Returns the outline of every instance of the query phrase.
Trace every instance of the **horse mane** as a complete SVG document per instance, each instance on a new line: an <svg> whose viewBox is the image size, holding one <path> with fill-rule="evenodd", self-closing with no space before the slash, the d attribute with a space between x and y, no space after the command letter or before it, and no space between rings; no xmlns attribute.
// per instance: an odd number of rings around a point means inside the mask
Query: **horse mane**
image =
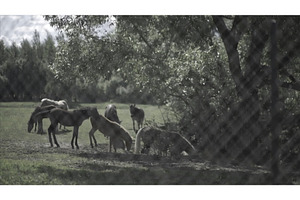
<svg viewBox="0 0 300 200"><path fill-rule="evenodd" d="M119 135L116 136L119 137L125 141L127 147L127 151L130 145L131 148L132 140L132 139L129 133L123 126L116 122L111 120L106 117L102 115L97 112L98 114L98 120L104 120L110 124L109 126L111 125L117 127L117 131Z"/></svg>
<svg viewBox="0 0 300 200"><path fill-rule="evenodd" d="M98 112L96 107L92 107L94 108L91 108L91 114L92 118L96 119L94 120L99 120L100 118L100 114Z"/></svg>

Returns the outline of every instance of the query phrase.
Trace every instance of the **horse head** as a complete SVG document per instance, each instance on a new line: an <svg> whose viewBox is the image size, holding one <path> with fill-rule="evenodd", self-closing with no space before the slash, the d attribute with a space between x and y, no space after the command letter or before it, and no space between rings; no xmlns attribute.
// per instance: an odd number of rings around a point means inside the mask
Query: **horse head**
<svg viewBox="0 0 300 200"><path fill-rule="evenodd" d="M130 136L130 139L125 141L126 145L127 151L130 151L132 144L132 140Z"/></svg>
<svg viewBox="0 0 300 200"><path fill-rule="evenodd" d="M28 122L28 132L29 134L32 130L34 126L34 121L32 117L33 116L31 116Z"/></svg>

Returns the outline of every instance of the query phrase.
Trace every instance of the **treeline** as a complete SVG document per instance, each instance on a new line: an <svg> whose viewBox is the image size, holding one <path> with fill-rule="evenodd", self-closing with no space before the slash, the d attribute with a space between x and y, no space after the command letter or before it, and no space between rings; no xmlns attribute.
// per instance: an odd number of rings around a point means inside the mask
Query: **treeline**
<svg viewBox="0 0 300 200"><path fill-rule="evenodd" d="M59 40L65 40L61 35L54 39L49 33L45 40L41 41L39 33L35 31L32 41L24 39L19 46L14 43L10 46L6 46L2 40L0 40L0 101L39 101L40 99L45 97L55 99L67 99L68 101L81 102L100 102L105 101L145 103L153 103L153 99L152 96L144 92L142 93L132 85L128 85L121 77L115 74L108 80L102 79L92 82L86 82L83 77L77 77L71 80L62 81L56 77L55 72L51 67L55 59L57 49L55 42Z"/></svg>

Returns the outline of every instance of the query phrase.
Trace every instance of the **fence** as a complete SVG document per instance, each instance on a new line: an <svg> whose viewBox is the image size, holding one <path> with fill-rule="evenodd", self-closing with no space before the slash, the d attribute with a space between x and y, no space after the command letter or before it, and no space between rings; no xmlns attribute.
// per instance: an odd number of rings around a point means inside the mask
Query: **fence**
<svg viewBox="0 0 300 200"><path fill-rule="evenodd" d="M239 41L245 31L246 17L239 16L234 19L230 29L226 27L222 17L213 15L212 19L225 46L231 73L239 98L239 102L232 102L226 107L227 111L217 112L212 109L208 109L203 112L193 112L200 116L191 116L196 125L190 130L181 132L189 138L199 151L199 157L221 165L226 164L237 165L249 167L258 166L270 171L270 175L266 176L260 183L265 184L285 184L298 183L300 162L299 156L300 150L300 115L298 107L300 84L296 81L300 76L300 70L295 66L300 62L297 56L300 47L300 43L297 38L299 17L285 17L285 21L277 17L270 17L263 22L258 16L249 27L255 29L250 35L252 43L248 44L249 55L243 60L239 60ZM8 85L9 89L5 88L0 84L0 101L2 96L1 92L5 91L10 100L18 100L22 98L28 100L38 99L40 94L44 89L37 84L41 80L37 80L32 85L24 87L22 81L30 81L33 65L24 62L23 68L28 68L28 74L23 73L18 67L7 66L20 71L12 72L12 76L17 74L21 75L21 80L12 84L7 84L7 80L0 75L0 82ZM68 89L66 86L54 88L50 91L55 91L63 89L61 95L67 90L67 96L73 94L82 95L83 91L75 88ZM91 87L90 92L96 100L96 85ZM248 66L242 74L240 67L243 61ZM46 70L39 72L46 84ZM240 182L248 183L250 177L242 177ZM262 59L263 51L267 51L268 58ZM36 93L30 94L27 91L33 91L32 87L37 87ZM121 81L116 81L113 86L118 85ZM13 93L21 93L20 98ZM220 99L225 101L227 97L225 96ZM278 20L281 28L278 28ZM149 95L144 99L150 99ZM281 57L279 52L284 53Z"/></svg>

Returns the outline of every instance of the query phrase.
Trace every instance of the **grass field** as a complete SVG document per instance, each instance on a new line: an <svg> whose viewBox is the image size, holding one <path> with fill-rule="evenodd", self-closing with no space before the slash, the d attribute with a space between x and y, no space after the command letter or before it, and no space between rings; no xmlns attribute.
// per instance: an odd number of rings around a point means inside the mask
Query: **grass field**
<svg viewBox="0 0 300 200"><path fill-rule="evenodd" d="M50 148L47 134L40 135L27 132L27 122L32 111L38 103L30 102L10 102L8 103L0 103L0 184L5 185L58 185L63 184L90 185L115 184L119 185L126 184L224 184L264 184L270 175L267 171L258 169L243 169L230 166L223 167L215 165L198 157L192 157L184 156L179 158L163 157L152 155L136 155L132 153L133 147L130 154L119 150L117 153L107 153L108 141L98 130L95 135L100 145L93 149L90 147L88 133L91 127L89 120L85 121L79 130L79 137L78 141L80 150L72 149L70 143L72 136L72 127L68 127L69 132L66 132L57 134L57 139L61 147L59 148ZM163 124L163 118L169 118L173 115L167 113L164 109L160 110L157 106L147 105L137 105L143 108L146 114L146 120L159 124ZM132 122L130 117L128 104L117 104L118 114L123 126L128 130L133 138L135 137L132 127ZM79 106L96 106L99 112L103 114L105 109L106 103L101 104L82 104ZM44 131L49 125L49 120L44 118Z"/></svg>

